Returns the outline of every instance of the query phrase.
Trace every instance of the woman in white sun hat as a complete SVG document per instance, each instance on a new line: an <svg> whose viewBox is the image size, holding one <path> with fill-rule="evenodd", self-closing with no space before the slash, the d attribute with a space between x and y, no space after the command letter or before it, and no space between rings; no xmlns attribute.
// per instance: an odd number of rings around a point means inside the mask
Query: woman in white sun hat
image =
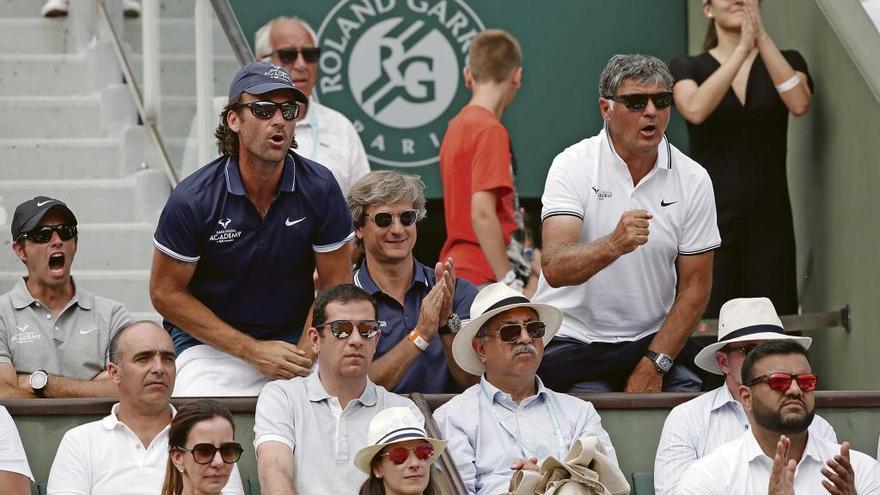
<svg viewBox="0 0 880 495"><path fill-rule="evenodd" d="M381 410L371 421L367 432L368 446L359 451L354 459L356 467L369 475L359 491L360 495L439 495L441 491L438 481L439 475L431 465L440 456L446 445L446 441L428 437L424 428L424 420L407 407L394 407Z"/></svg>

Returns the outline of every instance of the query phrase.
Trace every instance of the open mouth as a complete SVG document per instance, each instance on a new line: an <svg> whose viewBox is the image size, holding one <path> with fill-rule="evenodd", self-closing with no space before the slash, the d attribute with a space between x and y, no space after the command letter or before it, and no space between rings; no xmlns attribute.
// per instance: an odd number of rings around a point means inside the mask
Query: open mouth
<svg viewBox="0 0 880 495"><path fill-rule="evenodd" d="M642 135L650 137L655 135L657 131L657 126L654 124L649 124L644 126L639 130Z"/></svg>
<svg viewBox="0 0 880 495"><path fill-rule="evenodd" d="M63 253L53 253L49 258L49 267L51 271L63 270L65 263L65 257Z"/></svg>
<svg viewBox="0 0 880 495"><path fill-rule="evenodd" d="M282 145L285 143L285 139L284 135L280 133L276 133L271 136L270 139L273 143L278 145Z"/></svg>

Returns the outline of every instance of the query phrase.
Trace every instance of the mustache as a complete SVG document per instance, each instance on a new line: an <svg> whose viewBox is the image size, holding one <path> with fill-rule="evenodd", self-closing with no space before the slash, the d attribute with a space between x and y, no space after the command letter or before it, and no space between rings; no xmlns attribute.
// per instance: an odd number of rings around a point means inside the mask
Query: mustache
<svg viewBox="0 0 880 495"><path fill-rule="evenodd" d="M514 345L510 351L511 355L515 355L522 352L528 352L533 355L536 355L537 353L536 347L530 343L528 344L518 344Z"/></svg>

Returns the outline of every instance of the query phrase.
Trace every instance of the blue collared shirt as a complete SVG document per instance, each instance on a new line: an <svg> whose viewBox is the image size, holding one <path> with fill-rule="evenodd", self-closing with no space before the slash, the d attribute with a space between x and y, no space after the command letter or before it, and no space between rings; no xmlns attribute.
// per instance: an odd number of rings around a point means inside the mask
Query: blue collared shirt
<svg viewBox="0 0 880 495"><path fill-rule="evenodd" d="M353 224L349 209L337 183L330 171L321 165L290 152L285 159L278 193L263 219L245 192L236 158L223 156L204 166L181 182L172 192L161 215L154 237L154 247L174 260L197 264L188 288L193 295L224 321L239 330L261 340L278 339L296 343L315 294L312 276L315 266L314 252L333 252L353 237ZM178 354L199 342L166 320L165 324L172 332Z"/></svg>
<svg viewBox="0 0 880 495"><path fill-rule="evenodd" d="M413 258L414 267L413 278L402 305L397 300L383 292L370 276L365 259L354 275L354 283L374 296L378 303L378 317L380 321L382 335L378 343L374 359L378 359L405 338L415 327L418 321L422 302L436 282L434 269L419 262ZM413 363L392 391L400 394L416 392L425 393L457 393L460 389L450 374L440 335L436 334L430 341L430 345ZM459 277L456 282L453 310L462 320L469 320L470 307L478 291L472 283Z"/></svg>
<svg viewBox="0 0 880 495"><path fill-rule="evenodd" d="M609 458L617 463L616 455L609 436L602 426L600 417L591 403L547 389L536 376L537 393L516 404L511 397L490 383L483 374L480 382L437 409L433 415L444 438L448 440L447 447L469 493L492 495L506 493L513 471L509 468L516 459L524 457L523 447L542 462L549 456L564 457L573 441L582 437L597 436ZM551 412L556 418L557 429L550 418Z"/></svg>

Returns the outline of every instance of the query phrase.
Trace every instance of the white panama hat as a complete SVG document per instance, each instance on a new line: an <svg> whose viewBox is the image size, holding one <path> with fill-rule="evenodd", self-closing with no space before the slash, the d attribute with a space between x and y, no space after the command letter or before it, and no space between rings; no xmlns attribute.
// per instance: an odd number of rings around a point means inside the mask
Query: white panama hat
<svg viewBox="0 0 880 495"><path fill-rule="evenodd" d="M424 419L416 414L408 407L390 407L379 412L374 416L369 425L367 435L367 446L357 452L354 462L355 466L363 472L369 475L371 471L371 463L373 459L382 449L391 444L413 440L426 440L433 445L435 452L434 457L430 460L431 464L440 456L447 442L443 440L428 437L424 428Z"/></svg>

